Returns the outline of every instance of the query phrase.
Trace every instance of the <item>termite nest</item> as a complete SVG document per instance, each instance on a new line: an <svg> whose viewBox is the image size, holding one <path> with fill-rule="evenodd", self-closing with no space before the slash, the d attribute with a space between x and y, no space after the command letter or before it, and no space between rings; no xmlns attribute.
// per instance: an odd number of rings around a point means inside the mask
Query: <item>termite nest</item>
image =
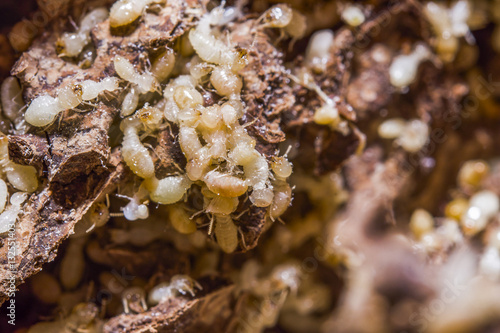
<svg viewBox="0 0 500 333"><path fill-rule="evenodd" d="M0 59L0 107L0 274L3 282L0 294L4 307L16 300L16 326L27 332L477 332L498 329L500 264L500 165L498 161L500 90L495 80L500 73L500 7L497 1L308 1L236 0L232 1L90 0L84 7L70 1L38 1L38 9L11 27L7 34L0 28L0 50L9 50ZM12 331L12 324L0 322L0 331Z"/></svg>

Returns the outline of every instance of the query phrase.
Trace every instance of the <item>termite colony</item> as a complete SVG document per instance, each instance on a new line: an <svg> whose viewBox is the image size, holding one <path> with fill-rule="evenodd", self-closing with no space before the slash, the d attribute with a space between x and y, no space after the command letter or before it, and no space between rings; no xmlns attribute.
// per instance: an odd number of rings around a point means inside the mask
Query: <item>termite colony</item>
<svg viewBox="0 0 500 333"><path fill-rule="evenodd" d="M35 313L47 319L28 322L29 332L95 332L175 330L245 332L381 332L398 331L453 332L459 322L471 330L498 324L485 314L500 315L499 303L488 294L500 294L500 169L497 150L500 89L494 79L499 70L497 54L482 55L481 45L500 51L500 1L288 1L205 1L119 0L112 4L97 0L60 25L14 38L36 19L31 17L12 29L11 44L16 51L27 51L1 86L0 159L0 251L6 251L11 237L27 238L24 249L30 296L43 311ZM443 304L450 282L467 284L452 304ZM48 263L64 239L55 263ZM481 310L471 310L471 304L481 304Z"/></svg>
<svg viewBox="0 0 500 333"><path fill-rule="evenodd" d="M268 207L269 218L273 221L284 212L291 202L291 189L286 180L292 174L292 167L286 156L277 157L270 161L256 149L256 140L249 135L240 120L245 112L245 105L241 97L243 82L238 74L247 64L247 51L222 36L218 27L231 22L239 15L237 7L218 7L202 17L195 28L181 38L180 55L168 47L161 52L146 70L139 70L124 56L113 57L113 66L117 77L106 77L100 81L86 80L60 88L55 96L43 95L34 99L26 109L25 120L30 125L41 127L51 125L62 111L77 108L82 103L96 101L102 93L119 91L120 85L126 87L119 114L123 117L120 128L123 133L121 152L123 159L133 173L143 180L136 193L122 210L128 220L144 219L148 217L148 208L144 203L148 198L153 202L164 205L171 205L182 200L193 184L199 186L204 200L203 211L210 216L209 234L213 232L221 249L229 253L238 247L238 231L232 217L242 200L249 200L255 207ZM178 142L187 161L186 169L160 179L156 177L153 156L142 141L147 137L154 137L160 129L175 126L178 130ZM99 8L92 11L83 18L77 31L73 33L64 33L57 42L59 55L63 57L77 57L90 40L89 33L91 27L107 18L107 9ZM111 29L123 28L138 19L146 7L155 1L132 2L128 1L118 1L111 7L109 24ZM294 12L287 6L277 6L262 17L264 26L288 28ZM171 223L180 233L191 233L197 230L195 220L184 213L174 213L182 209L182 204L171 208L176 219ZM189 64L189 73L168 79L176 65L176 57L191 57ZM208 105L204 101L202 93L208 84L219 102ZM149 102L142 96L156 92L163 94L164 100ZM294 29L288 31L294 37Z"/></svg>

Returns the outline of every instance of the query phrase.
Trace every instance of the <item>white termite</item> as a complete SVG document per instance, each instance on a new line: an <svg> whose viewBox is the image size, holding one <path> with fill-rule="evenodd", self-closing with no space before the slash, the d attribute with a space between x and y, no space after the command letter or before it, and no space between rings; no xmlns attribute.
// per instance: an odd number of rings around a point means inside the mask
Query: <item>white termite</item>
<svg viewBox="0 0 500 333"><path fill-rule="evenodd" d="M203 288L199 283L188 276L184 275L174 275L169 282L163 282L154 287L150 292L148 296L148 303L154 305L165 302L179 295L185 295L190 294L193 298L195 295L196 289L202 290Z"/></svg>
<svg viewBox="0 0 500 333"><path fill-rule="evenodd" d="M7 185L4 180L0 178L0 212L1 214L4 210L7 203L8 195L9 195Z"/></svg>
<svg viewBox="0 0 500 333"><path fill-rule="evenodd" d="M332 30L321 30L314 33L311 38L308 44L306 51L306 55L305 59L308 66L309 66L315 71L320 73L324 71L329 60L332 56L330 51L333 46L334 42L334 34Z"/></svg>
<svg viewBox="0 0 500 333"><path fill-rule="evenodd" d="M147 149L140 140L139 132L143 127L143 125L138 118L127 118L122 121L120 126L124 134L121 151L123 159L132 171L141 178L149 178L154 176L154 164L151 156Z"/></svg>
<svg viewBox="0 0 500 333"><path fill-rule="evenodd" d="M167 49L160 54L155 60L152 64L151 68L151 72L156 78L160 82L164 81L167 79L174 68L175 62L175 52L171 49Z"/></svg>
<svg viewBox="0 0 500 333"><path fill-rule="evenodd" d="M108 17L108 13L107 9L103 7L100 7L93 10L83 17L80 23L78 30L72 33L67 32L62 35L57 42L57 46L61 49L59 53L62 56L74 57L79 55L85 46L90 43L90 31L99 23L104 21Z"/></svg>
<svg viewBox="0 0 500 333"><path fill-rule="evenodd" d="M189 234L193 233L197 230L197 226L195 220L191 218L182 204L176 204L169 206L168 211L169 220L176 231L183 234Z"/></svg>
<svg viewBox="0 0 500 333"><path fill-rule="evenodd" d="M254 205L260 207L266 207L271 204L273 197L273 193L272 186L269 181L269 166L266 158L254 149L250 154L249 158L241 158L246 153L239 151L239 156L233 153L232 157L236 164L243 166L245 177L245 183L250 187L252 187L252 193L249 198Z"/></svg>
<svg viewBox="0 0 500 333"><path fill-rule="evenodd" d="M479 232L485 228L491 218L495 216L500 210L500 200L496 194L488 190L484 190L477 193L472 196L469 201L469 207L461 220L462 227L465 233L469 235L473 235Z"/></svg>
<svg viewBox="0 0 500 333"><path fill-rule="evenodd" d="M378 133L381 138L388 139L395 139L402 135L405 129L407 123L405 119L399 118L392 118L386 120L379 125L378 129Z"/></svg>
<svg viewBox="0 0 500 333"><path fill-rule="evenodd" d="M204 206L205 212L215 214L228 215L234 212L238 208L239 201L237 197L225 197L217 195L211 198L205 198Z"/></svg>
<svg viewBox="0 0 500 333"><path fill-rule="evenodd" d="M11 196L10 201L10 205L0 215L0 234L2 234L9 231L14 224L17 220L19 215L22 211L22 205L26 200L29 194L22 192L16 192Z"/></svg>
<svg viewBox="0 0 500 333"><path fill-rule="evenodd" d="M85 267L85 260L83 251L86 239L84 238L72 238L66 250L63 258L61 262L59 274L59 279L61 283L66 290L70 290L76 288L82 279Z"/></svg>
<svg viewBox="0 0 500 333"><path fill-rule="evenodd" d="M419 151L424 147L428 140L429 134L429 126L424 122L418 119L414 119L409 121L408 121L403 132L401 134L396 140L396 144L400 145L402 148L411 153L415 153Z"/></svg>
<svg viewBox="0 0 500 333"><path fill-rule="evenodd" d="M271 165L271 167L275 175L278 179L285 179L289 177L292 173L293 168L286 155L286 154L283 156L273 158Z"/></svg>
<svg viewBox="0 0 500 333"><path fill-rule="evenodd" d="M216 37L212 32L210 25L212 18L209 12L203 16L196 27L189 32L189 41L196 52L201 59L209 63L232 66L238 58L238 54L234 49L232 45L228 45L222 40Z"/></svg>
<svg viewBox="0 0 500 333"><path fill-rule="evenodd" d="M291 37L295 39L301 38L305 35L307 24L305 16L291 7L287 4L279 4L270 8L263 13L257 21L260 28L280 28L282 33L287 33Z"/></svg>
<svg viewBox="0 0 500 333"><path fill-rule="evenodd" d="M158 83L155 77L150 73L146 71L144 73L140 74L130 62L124 57L120 56L116 56L113 61L115 69L119 77L125 80L134 84L137 88L140 94L144 94L148 92L152 92L156 90L158 86Z"/></svg>
<svg viewBox="0 0 500 333"><path fill-rule="evenodd" d="M149 210L147 204L148 203L146 199L148 195L148 193L142 185L137 192L136 192L132 198L118 194L116 195L119 197L125 198L129 200L129 202L126 206L122 208L123 214L127 220L132 221L139 219L147 219L149 216Z"/></svg>
<svg viewBox="0 0 500 333"><path fill-rule="evenodd" d="M99 81L85 80L80 83L82 90L82 97L81 95L83 101L90 101L95 99L101 94L105 92L111 92L117 90L119 87L119 79L115 77L107 77Z"/></svg>
<svg viewBox="0 0 500 333"><path fill-rule="evenodd" d="M82 101L86 101L94 99L100 94L106 91L112 91L118 89L118 82L117 78L106 78L98 82L88 80L75 84L68 85L60 89L57 96L53 97L48 95L43 95L36 98L31 102L25 114L25 121L32 125L39 127L50 125L54 121L56 116L61 112L67 109L76 108Z"/></svg>
<svg viewBox="0 0 500 333"><path fill-rule="evenodd" d="M342 20L348 24L353 27L357 27L365 21L365 16L361 8L355 5L348 5L343 8L341 15Z"/></svg>
<svg viewBox="0 0 500 333"><path fill-rule="evenodd" d="M110 215L109 210L107 205L101 202L95 202L89 209L82 218L75 226L74 231L75 232L72 236L72 238L75 238L83 236L91 232L94 228L103 226L109 221Z"/></svg>
<svg viewBox="0 0 500 333"><path fill-rule="evenodd" d="M146 105L137 112L137 116L138 118L148 131L153 131L159 129L164 117L163 112L158 108L154 106L150 106L147 102Z"/></svg>
<svg viewBox="0 0 500 333"><path fill-rule="evenodd" d="M2 136L4 137L0 137L0 164L1 172L5 173L7 179L10 184L15 188L21 191L26 192L33 192L37 189L38 185L38 181L36 168L32 166L21 165L13 162L9 159L8 148L8 140L6 136Z"/></svg>
<svg viewBox="0 0 500 333"><path fill-rule="evenodd" d="M395 57L393 60L389 69L390 81L392 85L398 88L403 88L411 84L415 80L420 63L430 58L431 57L431 53L428 47L421 43L417 43L414 48L413 52L409 54L405 55L403 54Z"/></svg>
<svg viewBox="0 0 500 333"><path fill-rule="evenodd" d="M163 204L171 204L180 201L184 195L190 187L192 183L185 175L180 175L178 176L168 176L160 180L155 177L147 178L143 183L145 187L149 192L151 200L158 203Z"/></svg>
<svg viewBox="0 0 500 333"><path fill-rule="evenodd" d="M161 3L165 0L119 0L114 3L110 10L110 28L119 28L130 24L139 19L147 6L153 3Z"/></svg>
<svg viewBox="0 0 500 333"><path fill-rule="evenodd" d="M240 99L239 96L243 85L242 80L239 75L233 73L229 67L225 66L217 66L212 72L210 79L210 81L216 90L219 95L224 96L230 97L230 95L232 99Z"/></svg>
<svg viewBox="0 0 500 333"><path fill-rule="evenodd" d="M208 152L211 159L216 160L225 160L227 156L227 134L225 130L221 129L215 130L207 130L202 132L203 138L207 143Z"/></svg>
<svg viewBox="0 0 500 333"><path fill-rule="evenodd" d="M229 174L221 172L214 170L208 172L203 179L205 183L209 190L219 195L227 197L237 197L247 192L248 186L247 182L245 180Z"/></svg>
<svg viewBox="0 0 500 333"><path fill-rule="evenodd" d="M218 244L223 251L227 253L232 253L237 248L238 244L238 230L232 219L229 215L215 214L215 229L214 231Z"/></svg>
<svg viewBox="0 0 500 333"><path fill-rule="evenodd" d="M276 284L276 288L281 289L289 289L292 293L296 293L299 287L301 280L302 275L302 271L298 265L294 264L283 264L274 268L271 274L270 280Z"/></svg>
<svg viewBox="0 0 500 333"><path fill-rule="evenodd" d="M435 32L437 37L436 46L436 50L442 60L449 62L453 60L459 47L459 43L458 38L465 36L469 42L473 42L473 37L469 29L467 22L472 12L469 1L465 0L455 1L449 9L443 4L431 1L426 3L423 11L425 15Z"/></svg>
<svg viewBox="0 0 500 333"><path fill-rule="evenodd" d="M132 115L136 110L138 106L139 100L139 94L138 90L135 86L131 86L127 93L126 94L123 100L122 105L120 112L121 117L126 117Z"/></svg>
<svg viewBox="0 0 500 333"><path fill-rule="evenodd" d="M272 220L276 219L284 213L290 205L292 198L292 190L290 186L286 182L282 181L274 185L274 193L273 200L269 208L269 215Z"/></svg>
<svg viewBox="0 0 500 333"><path fill-rule="evenodd" d="M143 289L139 287L132 287L125 289L122 293L122 303L125 314L134 313L139 313L144 312L148 309L145 298L145 293Z"/></svg>

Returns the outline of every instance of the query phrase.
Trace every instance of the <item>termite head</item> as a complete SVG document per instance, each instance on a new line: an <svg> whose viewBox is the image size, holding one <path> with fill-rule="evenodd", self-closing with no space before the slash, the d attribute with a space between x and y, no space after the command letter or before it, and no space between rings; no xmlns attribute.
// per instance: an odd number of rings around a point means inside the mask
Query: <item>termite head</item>
<svg viewBox="0 0 500 333"><path fill-rule="evenodd" d="M248 56L248 51L245 49L238 46L237 46L235 50L235 56L233 64L231 67L232 71L236 73L238 72L248 65L249 61Z"/></svg>
<svg viewBox="0 0 500 333"><path fill-rule="evenodd" d="M264 27L281 28L287 26L290 22L292 18L293 14L292 10L290 6L285 4L279 4L272 7L265 12L261 17L261 21Z"/></svg>

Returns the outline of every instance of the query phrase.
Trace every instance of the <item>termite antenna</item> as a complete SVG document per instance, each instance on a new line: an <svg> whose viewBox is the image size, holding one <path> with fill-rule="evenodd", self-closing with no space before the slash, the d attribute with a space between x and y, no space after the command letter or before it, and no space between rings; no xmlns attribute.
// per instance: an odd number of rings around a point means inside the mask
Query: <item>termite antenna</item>
<svg viewBox="0 0 500 333"><path fill-rule="evenodd" d="M124 217L124 213L122 212L112 212L108 214L110 215L108 216L113 217Z"/></svg>
<svg viewBox="0 0 500 333"><path fill-rule="evenodd" d="M243 250L245 250L245 252L248 248L246 244L243 231L242 231L240 226L239 225L237 229L239 234L241 238L241 242Z"/></svg>
<svg viewBox="0 0 500 333"><path fill-rule="evenodd" d="M209 226L208 235L211 235L213 231L214 222L214 218L213 214L209 214L210 216L210 222Z"/></svg>

